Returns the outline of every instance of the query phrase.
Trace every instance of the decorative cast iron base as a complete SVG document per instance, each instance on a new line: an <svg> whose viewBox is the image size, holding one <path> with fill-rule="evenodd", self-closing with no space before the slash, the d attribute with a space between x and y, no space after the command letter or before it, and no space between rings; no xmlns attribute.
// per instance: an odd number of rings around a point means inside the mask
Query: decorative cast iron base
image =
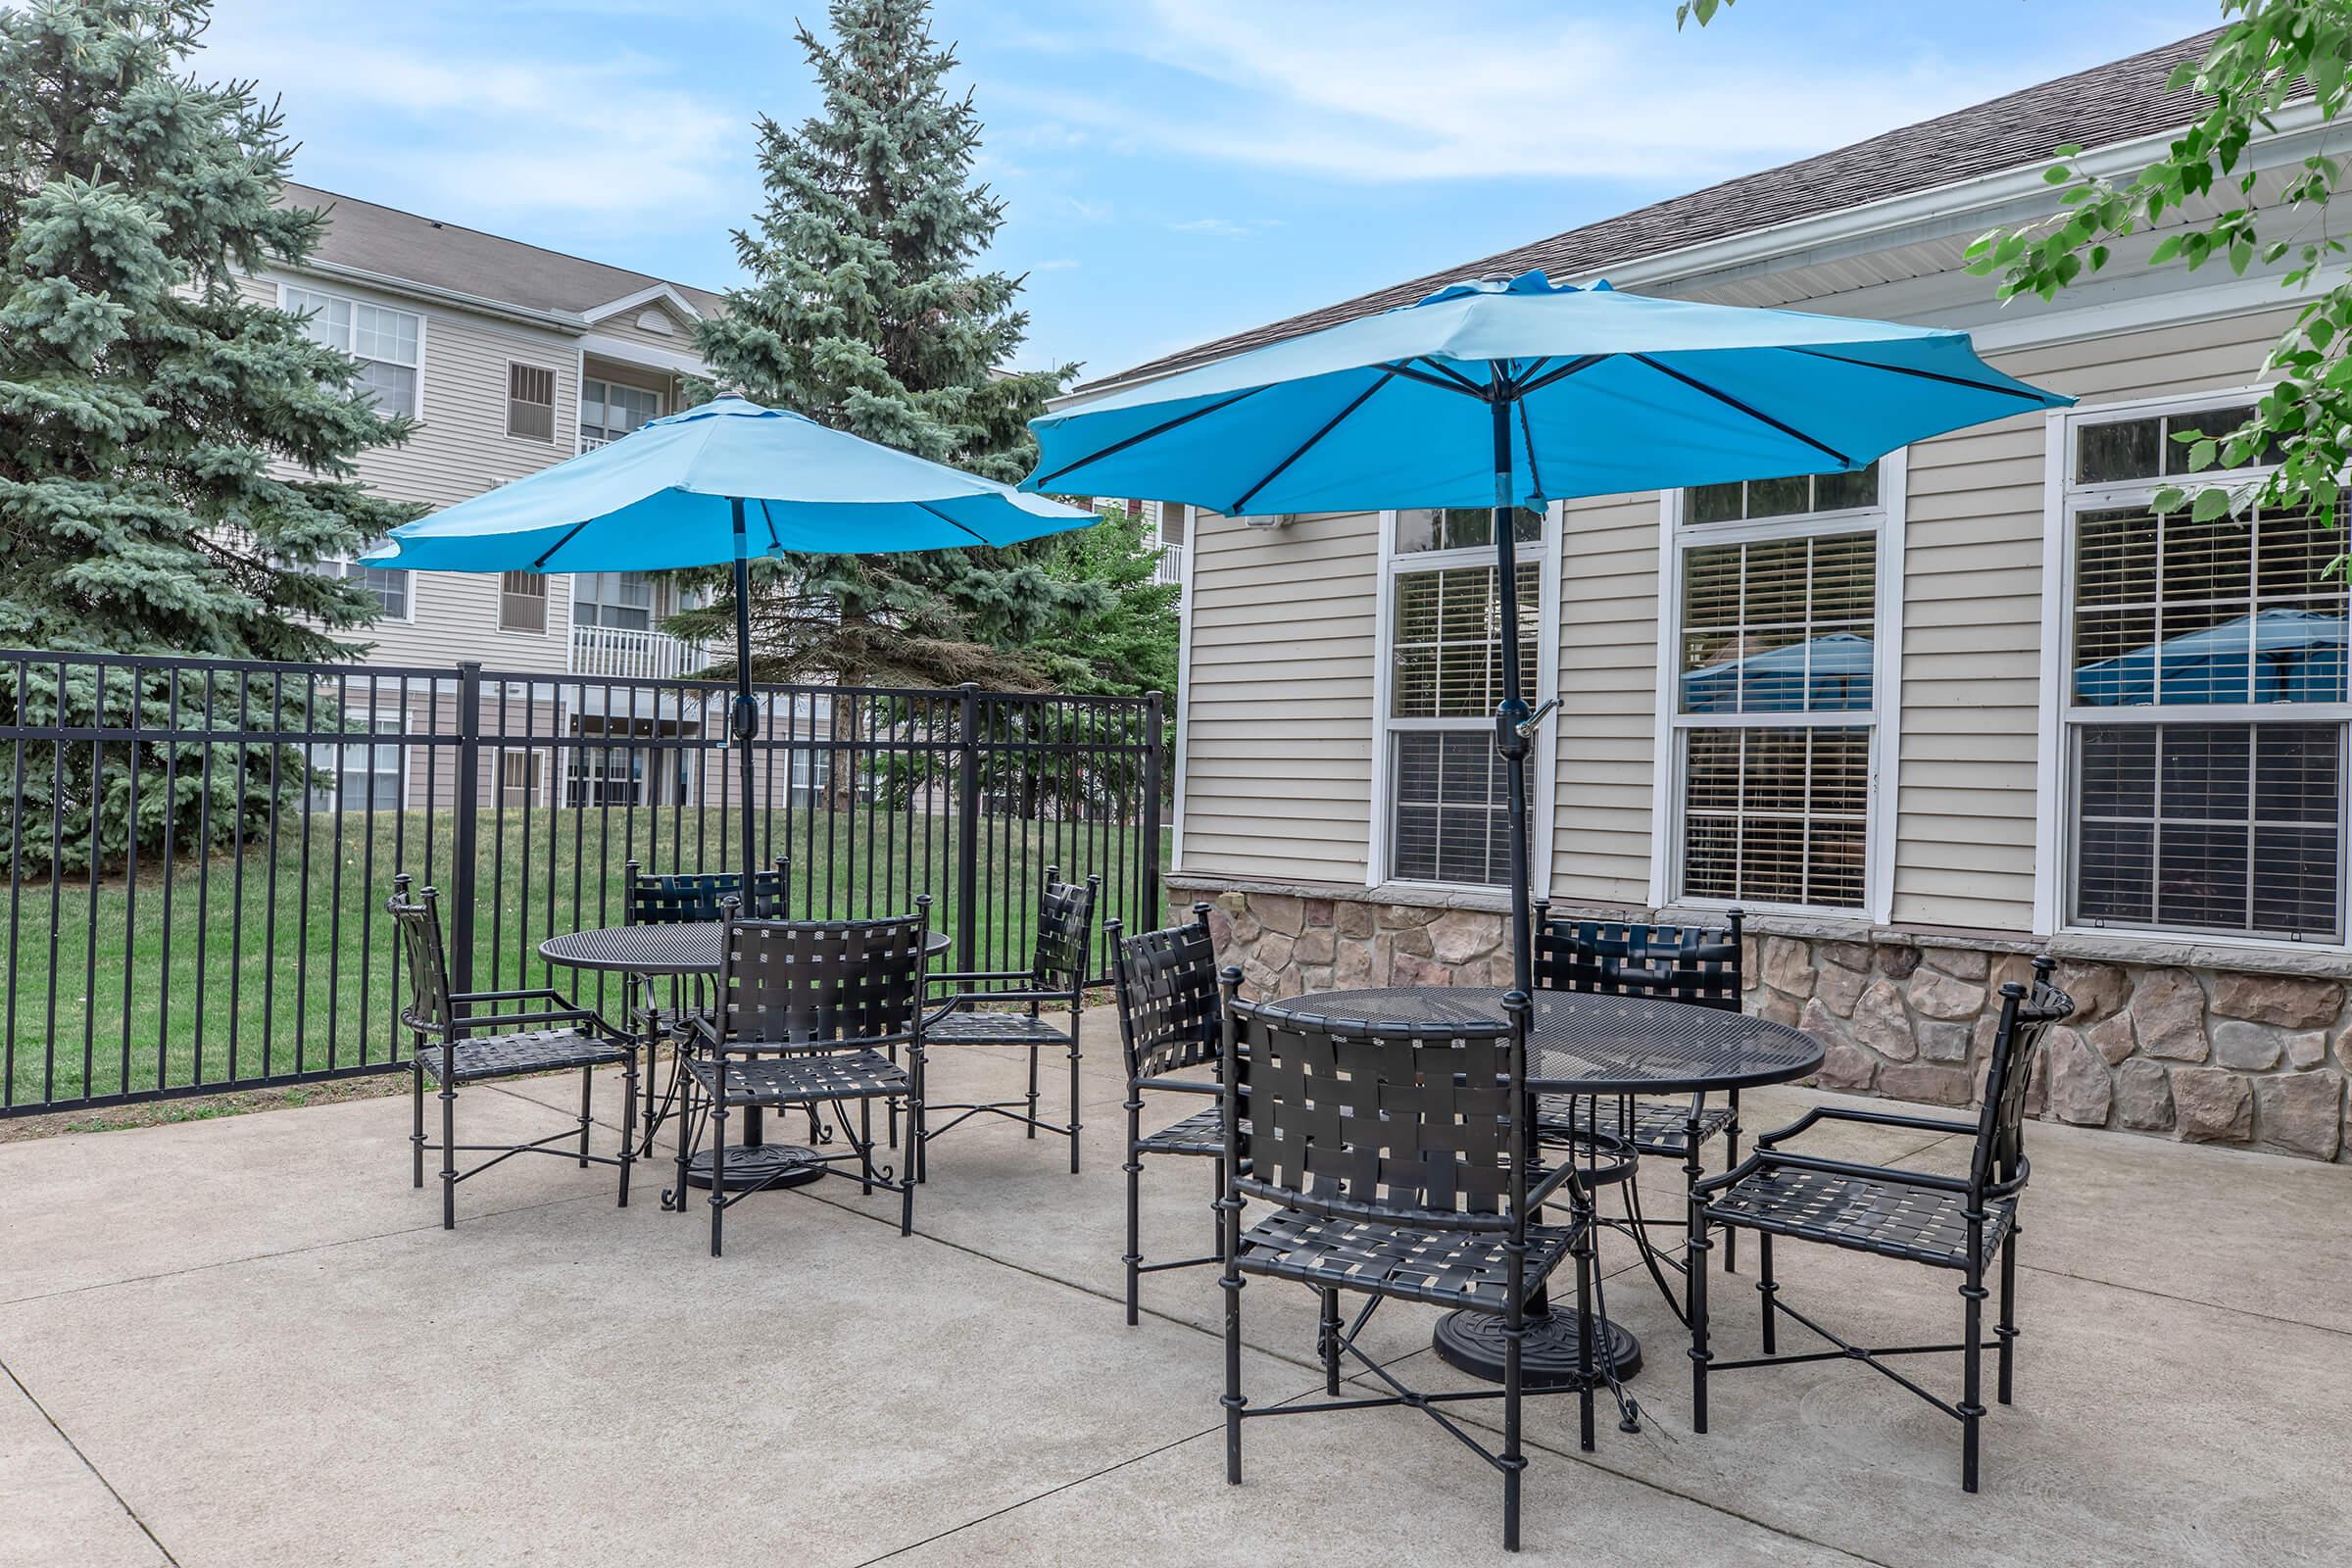
<svg viewBox="0 0 2352 1568"><path fill-rule="evenodd" d="M823 1164L815 1150L789 1144L762 1144L759 1145L731 1145L726 1149L728 1192L732 1193L755 1187L779 1188L795 1187L818 1179L823 1173ZM711 1151L705 1149L689 1157L687 1180L690 1186L707 1189L711 1186Z"/></svg>
<svg viewBox="0 0 2352 1568"><path fill-rule="evenodd" d="M1530 1320L1522 1346L1522 1384L1528 1388L1578 1388L1578 1321L1574 1308L1554 1307L1547 1317ZM1457 1310L1442 1319L1432 1339L1435 1351L1447 1364L1486 1381L1502 1382L1505 1345L1500 1315ZM1641 1344L1631 1332L1605 1318L1596 1323L1593 1351L1596 1368L1613 1364L1620 1380L1634 1376L1642 1366Z"/></svg>

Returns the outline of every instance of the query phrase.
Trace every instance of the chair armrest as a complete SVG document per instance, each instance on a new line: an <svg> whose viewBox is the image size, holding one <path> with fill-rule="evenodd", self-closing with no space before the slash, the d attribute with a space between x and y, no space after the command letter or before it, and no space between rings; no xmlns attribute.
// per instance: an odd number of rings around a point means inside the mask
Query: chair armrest
<svg viewBox="0 0 2352 1568"><path fill-rule="evenodd" d="M605 1029L602 1019L590 1009L567 1007L559 1009L470 1016L455 1019L455 1033L461 1035L491 1028L510 1028L565 1023L592 1025L601 1030Z"/></svg>
<svg viewBox="0 0 2352 1568"><path fill-rule="evenodd" d="M960 993L950 1002L951 1007L969 1002L1071 1002L1084 988L1054 991L1028 989L997 991L973 991Z"/></svg>
<svg viewBox="0 0 2352 1568"><path fill-rule="evenodd" d="M1691 1191L1699 1194L1727 1184L1736 1175L1762 1168L1783 1167L1871 1180L1926 1190L1964 1194L1971 1189L1966 1178L1944 1176L1903 1168L1815 1157L1775 1151L1758 1151L1735 1172L1696 1185Z"/></svg>
<svg viewBox="0 0 2352 1568"><path fill-rule="evenodd" d="M928 973L923 980L926 986L943 983L994 981L1025 981L1034 977L1031 970L1008 971L960 971Z"/></svg>
<svg viewBox="0 0 2352 1568"><path fill-rule="evenodd" d="M573 1005L567 996L552 988L526 988L518 989L467 992L452 994L448 999L453 1004L534 1000L553 1000L568 1009Z"/></svg>
<svg viewBox="0 0 2352 1568"><path fill-rule="evenodd" d="M1160 1078L1148 1078L1133 1081L1132 1087L1137 1090L1148 1090L1180 1093L1213 1097L1221 1095L1224 1086L1213 1082L1186 1079Z"/></svg>
<svg viewBox="0 0 2352 1568"><path fill-rule="evenodd" d="M1530 1209L1540 1205L1564 1185L1576 1185L1579 1173L1573 1160L1564 1160L1543 1176L1541 1180L1527 1192L1525 1202Z"/></svg>
<svg viewBox="0 0 2352 1568"><path fill-rule="evenodd" d="M1762 1135L1753 1140L1758 1150L1768 1149L1782 1141L1794 1138L1824 1120L1830 1120L1897 1127L1914 1130L1971 1134L1977 1131L1975 1124L1956 1120L1837 1106L1819 1105L1808 1108L1795 1122Z"/></svg>

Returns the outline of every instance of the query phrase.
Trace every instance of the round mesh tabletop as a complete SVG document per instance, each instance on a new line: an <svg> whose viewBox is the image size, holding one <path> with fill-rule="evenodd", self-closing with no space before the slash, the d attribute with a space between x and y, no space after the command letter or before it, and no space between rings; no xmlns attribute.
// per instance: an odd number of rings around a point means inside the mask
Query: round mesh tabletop
<svg viewBox="0 0 2352 1568"><path fill-rule="evenodd" d="M1532 1092L1598 1095L1731 1089L1787 1081L1812 1074L1824 1059L1822 1044L1800 1030L1757 1017L1657 998L1540 991L1530 1024L1528 1087ZM1264 1007L1294 1020L1446 1025L1499 1020L1502 1016L1500 988L1402 987L1313 994L1268 1003Z"/></svg>
<svg viewBox="0 0 2352 1568"><path fill-rule="evenodd" d="M716 921L620 926L559 934L542 941L538 951L548 961L576 969L616 971L650 975L665 974L717 973L721 963L724 924ZM926 955L935 955L946 950L952 940L946 932L932 931L927 935Z"/></svg>

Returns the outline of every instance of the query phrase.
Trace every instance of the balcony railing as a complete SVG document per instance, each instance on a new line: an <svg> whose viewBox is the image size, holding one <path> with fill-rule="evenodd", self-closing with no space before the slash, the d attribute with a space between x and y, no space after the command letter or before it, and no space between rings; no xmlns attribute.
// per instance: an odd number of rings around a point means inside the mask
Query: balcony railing
<svg viewBox="0 0 2352 1568"><path fill-rule="evenodd" d="M1155 564L1154 582L1164 584L1181 584L1183 577L1185 545L1164 544Z"/></svg>
<svg viewBox="0 0 2352 1568"><path fill-rule="evenodd" d="M710 662L706 647L656 631L614 627L575 625L572 630L569 671L574 674L630 679L670 679L705 668Z"/></svg>

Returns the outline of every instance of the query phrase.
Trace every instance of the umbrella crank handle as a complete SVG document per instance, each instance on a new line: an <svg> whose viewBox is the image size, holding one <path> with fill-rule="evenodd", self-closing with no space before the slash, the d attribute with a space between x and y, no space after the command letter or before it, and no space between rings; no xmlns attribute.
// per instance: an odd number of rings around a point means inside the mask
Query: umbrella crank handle
<svg viewBox="0 0 2352 1568"><path fill-rule="evenodd" d="M1546 699L1524 718L1518 721L1513 728L1520 737L1528 737L1538 728L1548 713L1558 707L1560 699L1555 695Z"/></svg>

